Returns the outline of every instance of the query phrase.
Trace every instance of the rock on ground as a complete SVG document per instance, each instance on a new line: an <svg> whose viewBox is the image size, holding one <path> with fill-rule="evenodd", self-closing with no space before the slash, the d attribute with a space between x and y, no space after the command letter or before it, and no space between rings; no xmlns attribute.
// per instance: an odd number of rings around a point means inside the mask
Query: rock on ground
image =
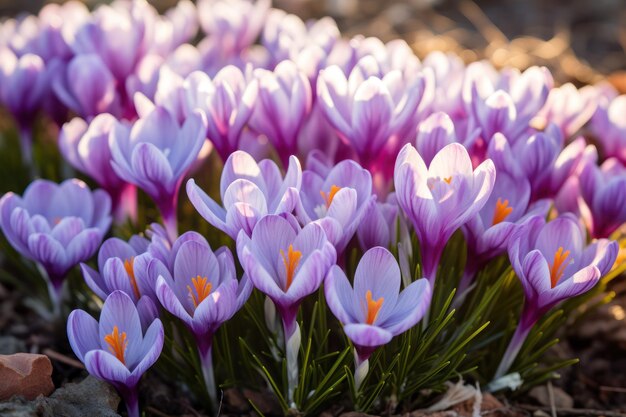
<svg viewBox="0 0 626 417"><path fill-rule="evenodd" d="M57 390L49 397L40 396L33 401L28 401L19 397L14 397L10 402L0 403L0 416L5 417L56 417L60 416L67 417L120 417L116 411L121 399L110 385L90 376L79 383L69 383Z"/></svg>

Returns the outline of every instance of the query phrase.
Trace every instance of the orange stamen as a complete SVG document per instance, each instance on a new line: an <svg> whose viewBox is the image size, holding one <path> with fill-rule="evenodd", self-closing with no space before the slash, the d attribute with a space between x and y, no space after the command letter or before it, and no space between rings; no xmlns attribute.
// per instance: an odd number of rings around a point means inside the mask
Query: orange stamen
<svg viewBox="0 0 626 417"><path fill-rule="evenodd" d="M191 279L193 286L195 290L195 296L192 287L188 285L187 287L190 297L193 303L194 307L196 307L205 299L210 295L212 288L212 284L209 282L207 277L202 277L198 275L197 277Z"/></svg>
<svg viewBox="0 0 626 417"><path fill-rule="evenodd" d="M327 210L329 208L331 204L333 199L339 190L342 188L335 185L332 185L329 192L328 191L328 196L324 191L320 191L320 193L325 202Z"/></svg>
<svg viewBox="0 0 626 417"><path fill-rule="evenodd" d="M119 333L119 330L117 326L114 326L113 331L109 334L104 337L104 341L109 345L109 349L112 354L125 365L125 358L124 356L128 343L126 335L126 332Z"/></svg>
<svg viewBox="0 0 626 417"><path fill-rule="evenodd" d="M293 245L289 245L286 257L282 248L280 251L283 261L286 273L286 283L285 292L289 289L294 277L295 271L299 263L302 256L302 252L293 249Z"/></svg>
<svg viewBox="0 0 626 417"><path fill-rule="evenodd" d="M510 215L513 210L513 207L509 206L509 202L506 198L503 202L501 198L498 198L494 212L492 221L492 225L495 225L503 221Z"/></svg>
<svg viewBox="0 0 626 417"><path fill-rule="evenodd" d="M443 177L443 181L444 181L448 184L450 184L452 180L452 176L444 178Z"/></svg>
<svg viewBox="0 0 626 417"><path fill-rule="evenodd" d="M569 255L570 251L564 251L563 247L559 247L554 256L554 259L550 269L551 287L554 288L562 277L565 269L571 261L566 263L565 262Z"/></svg>
<svg viewBox="0 0 626 417"><path fill-rule="evenodd" d="M124 261L124 267L128 275L131 282L132 288L135 295L138 299L140 297L140 293L135 276L134 271L134 257L132 257Z"/></svg>
<svg viewBox="0 0 626 417"><path fill-rule="evenodd" d="M377 300L373 300L372 293L369 289L366 293L367 311L366 319L366 323L372 325L375 321L379 312L382 307L384 301L384 297L381 297Z"/></svg>

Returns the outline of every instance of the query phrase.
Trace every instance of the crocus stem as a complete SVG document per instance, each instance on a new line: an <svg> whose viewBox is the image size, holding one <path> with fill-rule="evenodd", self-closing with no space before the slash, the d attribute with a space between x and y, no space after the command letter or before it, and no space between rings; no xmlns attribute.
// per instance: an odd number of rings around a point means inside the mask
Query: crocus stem
<svg viewBox="0 0 626 417"><path fill-rule="evenodd" d="M294 392L297 385L299 376L298 357L301 341L301 335L300 328L297 322L290 328L285 326L286 351L287 369L288 391L288 399L292 408L296 408L294 401Z"/></svg>
<svg viewBox="0 0 626 417"><path fill-rule="evenodd" d="M477 270L473 262L470 262L469 259L459 283L455 297L452 304L452 308L457 309L461 307L468 295L474 287L473 283L475 279Z"/></svg>
<svg viewBox="0 0 626 417"><path fill-rule="evenodd" d="M217 399L217 389L214 376L214 372L212 360L212 335L208 336L204 335L196 338L201 365L201 369L203 377L211 403L212 410L216 412L218 404Z"/></svg>
<svg viewBox="0 0 626 417"><path fill-rule="evenodd" d="M21 127L19 132L20 136L20 143L22 158L24 164L29 166L33 164L32 157L32 148L33 144L32 135L32 131L30 127Z"/></svg>
<svg viewBox="0 0 626 417"><path fill-rule="evenodd" d="M362 358L358 353L355 348L355 370L354 374L355 386L356 394L358 395L360 388L366 377L369 371L369 358Z"/></svg>
<svg viewBox="0 0 626 417"><path fill-rule="evenodd" d="M493 379L496 380L505 375L509 370L534 324L534 321L529 323L524 318L522 314L522 318L505 352Z"/></svg>
<svg viewBox="0 0 626 417"><path fill-rule="evenodd" d="M129 388L120 390L120 394L124 400L127 410L128 417L140 417L139 406L137 391L136 387L132 387L134 388Z"/></svg>
<svg viewBox="0 0 626 417"><path fill-rule="evenodd" d="M54 318L60 319L61 315L62 294L63 284L63 277L54 276L48 272L42 264L37 263L37 268L42 276L46 281L48 289L48 293L51 301L52 307L52 314Z"/></svg>
<svg viewBox="0 0 626 417"><path fill-rule="evenodd" d="M167 232L169 240L173 242L177 239L178 235L177 218L177 195L171 200L159 205L160 210L165 228Z"/></svg>
<svg viewBox="0 0 626 417"><path fill-rule="evenodd" d="M113 203L113 207L116 223L123 223L126 219L130 219L135 224L137 220L137 187L131 184L126 184L110 191Z"/></svg>

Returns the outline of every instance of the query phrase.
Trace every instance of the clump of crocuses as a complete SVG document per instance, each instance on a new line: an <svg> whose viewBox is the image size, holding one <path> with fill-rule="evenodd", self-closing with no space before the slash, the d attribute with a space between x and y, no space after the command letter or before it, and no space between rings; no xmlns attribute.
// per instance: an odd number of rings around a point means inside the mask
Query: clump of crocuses
<svg viewBox="0 0 626 417"><path fill-rule="evenodd" d="M0 200L0 227L8 243L25 258L35 261L47 281L58 314L65 277L79 263L85 285L62 301L102 310L99 323L81 309L70 314L67 327L72 349L90 373L113 384L127 403L129 417L139 416L137 386L141 375L157 361L165 342L166 361L184 361L198 372L180 377L189 384L205 385L213 412L218 412L220 388L241 381L232 369L247 362L235 353L237 342L252 354L246 377L259 372L258 386L274 390L285 413L315 415L327 401L344 402L341 390L354 374L355 406L393 413L416 403L418 394L444 385L445 379L471 368L479 380L489 380L494 374L480 357L501 361L494 381L518 371L529 385L539 380L519 352L527 339L546 347L552 342L528 335L542 317L555 318L554 307L586 293L624 265L615 239L623 238L626 215L626 97L604 84L577 89L571 83L555 88L551 73L543 67L497 69L485 61L466 65L458 56L435 51L420 61L405 41L362 37L343 38L330 17L309 22L270 7L269 0L221 0L183 1L162 16L145 0L100 6L91 12L79 3L46 6L39 14L0 22L0 100L19 136L25 171L55 179L84 175L102 190L91 191L82 180L35 179L19 197L22 183L11 184ZM43 151L57 143L63 164ZM502 359L484 354L509 342ZM523 300L512 277L511 266L523 287ZM343 360L354 350L354 370ZM267 339L268 352L259 346L258 334ZM8 145L14 134L2 131ZM175 346L186 339L194 346Z"/></svg>

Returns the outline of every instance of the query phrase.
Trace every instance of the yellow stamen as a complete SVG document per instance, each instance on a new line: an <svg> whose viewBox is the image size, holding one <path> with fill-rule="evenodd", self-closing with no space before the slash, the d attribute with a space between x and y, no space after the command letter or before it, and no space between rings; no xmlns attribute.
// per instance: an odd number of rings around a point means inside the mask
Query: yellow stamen
<svg viewBox="0 0 626 417"><path fill-rule="evenodd" d="M293 249L293 245L289 245L287 256L282 249L280 251L283 261L286 273L286 281L285 292L289 289L294 277L295 271L299 263L302 256L301 252Z"/></svg>
<svg viewBox="0 0 626 417"><path fill-rule="evenodd" d="M124 267L129 277L133 291L136 297L138 298L140 297L140 293L135 276L134 271L134 257L132 257L124 261Z"/></svg>
<svg viewBox="0 0 626 417"><path fill-rule="evenodd" d="M506 198L503 202L501 198L498 198L494 212L492 221L492 225L495 225L503 221L510 215L513 210L513 207L509 206L509 202Z"/></svg>
<svg viewBox="0 0 626 417"><path fill-rule="evenodd" d="M109 345L109 349L112 354L125 365L125 351L127 347L128 343L126 335L126 332L119 333L119 330L117 326L114 326L113 331L109 334L104 337L104 341Z"/></svg>
<svg viewBox="0 0 626 417"><path fill-rule="evenodd" d="M375 321L379 312L382 307L384 301L384 297L381 297L377 300L373 300L372 293L369 289L366 293L367 312L366 317L366 323L372 325Z"/></svg>
<svg viewBox="0 0 626 417"><path fill-rule="evenodd" d="M196 277L191 279L193 286L195 290L195 296L192 287L188 285L187 287L190 297L193 303L194 307L196 307L205 299L210 295L212 288L212 284L209 282L207 277L202 277L199 275Z"/></svg>
<svg viewBox="0 0 626 417"><path fill-rule="evenodd" d="M329 208L331 204L333 199L339 190L342 188L335 185L332 185L329 192L328 191L328 196L324 191L320 191L320 193L325 202L327 210Z"/></svg>
<svg viewBox="0 0 626 417"><path fill-rule="evenodd" d="M444 181L448 184L450 184L452 180L452 176L444 178L443 177L443 181Z"/></svg>
<svg viewBox="0 0 626 417"><path fill-rule="evenodd" d="M564 252L563 247L559 247L554 256L554 259L550 269L551 287L554 288L562 277L565 269L571 261L566 263L565 262L570 254L569 250Z"/></svg>
<svg viewBox="0 0 626 417"><path fill-rule="evenodd" d="M55 226L59 224L61 222L62 218L60 217L55 217L53 220L53 222Z"/></svg>

